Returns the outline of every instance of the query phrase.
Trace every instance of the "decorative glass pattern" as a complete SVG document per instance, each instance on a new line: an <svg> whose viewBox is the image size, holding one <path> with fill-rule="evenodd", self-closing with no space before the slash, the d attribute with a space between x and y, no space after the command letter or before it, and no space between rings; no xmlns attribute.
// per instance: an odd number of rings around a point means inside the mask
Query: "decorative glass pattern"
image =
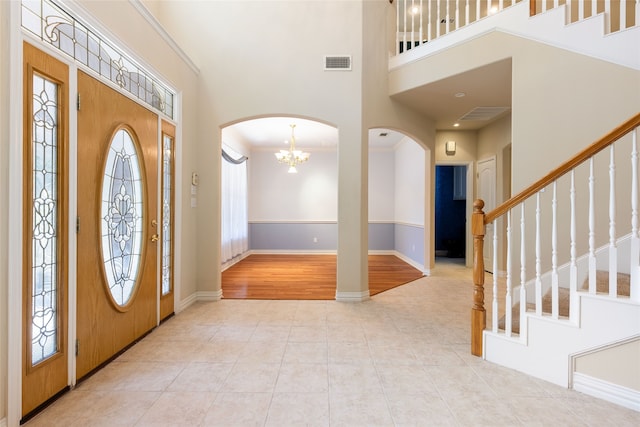
<svg viewBox="0 0 640 427"><path fill-rule="evenodd" d="M172 290L172 285L171 281L172 275L172 226L171 219L172 179L173 138L167 135L163 135L163 142L162 177L162 295L168 295Z"/></svg>
<svg viewBox="0 0 640 427"><path fill-rule="evenodd" d="M49 0L22 0L22 27L42 40L58 49L94 71L104 78L116 84L124 91L128 92L146 104L164 113L170 118L174 118L174 93L163 84L103 37L86 25L82 23Z"/></svg>
<svg viewBox="0 0 640 427"><path fill-rule="evenodd" d="M58 231L57 216L58 202L57 198L58 176L58 142L57 138L58 126L58 84L34 74L32 81L33 87L32 154L32 255L31 278L32 291L31 312L32 345L31 352L32 366L55 354L58 350Z"/></svg>
<svg viewBox="0 0 640 427"><path fill-rule="evenodd" d="M141 261L141 255L143 228L143 196L140 163L136 147L130 134L121 128L115 135L109 148L102 185L101 212L101 245L106 279L113 301L120 306L126 306L133 294Z"/></svg>

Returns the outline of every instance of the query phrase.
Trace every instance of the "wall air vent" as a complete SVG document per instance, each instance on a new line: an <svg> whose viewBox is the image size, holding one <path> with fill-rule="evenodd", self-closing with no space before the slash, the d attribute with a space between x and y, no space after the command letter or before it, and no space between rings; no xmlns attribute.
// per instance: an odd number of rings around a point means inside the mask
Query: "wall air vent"
<svg viewBox="0 0 640 427"><path fill-rule="evenodd" d="M329 70L330 71L334 70L351 71L351 55L324 55L324 69L325 71Z"/></svg>
<svg viewBox="0 0 640 427"><path fill-rule="evenodd" d="M496 117L509 109L509 107L476 107L461 117L458 121L485 121L490 120Z"/></svg>

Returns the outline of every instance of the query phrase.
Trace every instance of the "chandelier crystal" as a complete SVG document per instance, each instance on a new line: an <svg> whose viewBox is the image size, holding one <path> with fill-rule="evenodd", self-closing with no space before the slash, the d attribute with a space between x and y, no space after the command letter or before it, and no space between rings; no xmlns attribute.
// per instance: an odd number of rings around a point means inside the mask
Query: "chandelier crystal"
<svg viewBox="0 0 640 427"><path fill-rule="evenodd" d="M289 166L288 173L297 173L296 165L306 162L309 159L310 155L309 153L300 151L295 148L295 138L294 134L295 124L291 124L291 136L289 150L281 150L277 153L275 153L278 162L286 164Z"/></svg>

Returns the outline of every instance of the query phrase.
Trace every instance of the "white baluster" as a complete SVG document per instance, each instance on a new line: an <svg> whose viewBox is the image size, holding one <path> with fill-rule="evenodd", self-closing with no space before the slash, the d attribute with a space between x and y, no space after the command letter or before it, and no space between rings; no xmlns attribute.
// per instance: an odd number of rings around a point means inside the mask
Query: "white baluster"
<svg viewBox="0 0 640 427"><path fill-rule="evenodd" d="M495 220L493 230L493 275L492 273L493 281L493 287L492 310L492 324L493 332L497 332L498 326L498 301L497 297L498 293L498 249L497 251L498 244L497 231L498 227L497 220Z"/></svg>
<svg viewBox="0 0 640 427"><path fill-rule="evenodd" d="M579 21L583 20L585 16L584 9L584 1L578 1L578 21Z"/></svg>
<svg viewBox="0 0 640 427"><path fill-rule="evenodd" d="M632 151L631 155L632 173L631 206L632 211L631 220L632 231L631 236L630 274L630 299L633 301L640 301L640 239L639 230L638 207L638 158L637 139L638 129L636 128L632 133ZM635 5L640 8L640 4Z"/></svg>
<svg viewBox="0 0 640 427"><path fill-rule="evenodd" d="M436 5L436 38L438 38L441 34L441 0L437 0Z"/></svg>
<svg viewBox="0 0 640 427"><path fill-rule="evenodd" d="M589 251L589 294L596 294L596 267L595 244L595 188L594 165L594 158L590 157L590 164L589 189Z"/></svg>
<svg viewBox="0 0 640 427"><path fill-rule="evenodd" d="M540 191L536 195L536 209L535 213L536 217L535 254L535 267L536 271L535 286L535 305L536 315L541 316L542 314L542 293L541 270L541 233L540 229L541 227L540 220L541 222L540 213Z"/></svg>
<svg viewBox="0 0 640 427"><path fill-rule="evenodd" d="M554 0L554 6L552 7L557 8L558 8L560 3L559 4L559 0Z"/></svg>
<svg viewBox="0 0 640 427"><path fill-rule="evenodd" d="M592 5L591 16L595 16L597 13L597 1L592 1Z"/></svg>
<svg viewBox="0 0 640 427"><path fill-rule="evenodd" d="M505 10L504 9L504 0L499 0L499 5L498 7L499 11Z"/></svg>
<svg viewBox="0 0 640 427"><path fill-rule="evenodd" d="M432 34L433 26L432 22L434 19L433 20L432 7L432 3L431 1L427 1L427 7L428 11L427 16L428 14L427 31L427 41L431 41L432 39ZM436 16L436 20L437 22L437 18Z"/></svg>
<svg viewBox="0 0 640 427"><path fill-rule="evenodd" d="M475 21L476 21L480 20L481 16L481 0L477 0L476 3L476 17Z"/></svg>
<svg viewBox="0 0 640 427"><path fill-rule="evenodd" d="M412 50L415 46L415 9L415 0L411 0L411 48Z"/></svg>
<svg viewBox="0 0 640 427"><path fill-rule="evenodd" d="M538 3L541 3L541 8L542 6L541 12L543 13L547 11L547 1L545 0L542 1Z"/></svg>
<svg viewBox="0 0 640 427"><path fill-rule="evenodd" d="M611 23L611 0L604 0L604 1L605 23L604 21L605 27L604 31L605 35L610 33Z"/></svg>
<svg viewBox="0 0 640 427"><path fill-rule="evenodd" d="M486 3L487 3L487 7L486 16L488 16L492 14L492 10L491 12L492 6L492 0L487 0Z"/></svg>
<svg viewBox="0 0 640 427"><path fill-rule="evenodd" d="M640 26L640 0L636 0L635 5L635 21L634 19L635 26Z"/></svg>
<svg viewBox="0 0 640 427"><path fill-rule="evenodd" d="M448 34L450 31L450 20L451 22L450 15L450 3L448 0L446 3L446 15L445 20L446 18L445 29L445 34Z"/></svg>
<svg viewBox="0 0 640 427"><path fill-rule="evenodd" d="M557 262L557 183L555 180L553 183L552 208L552 249L551 253L552 265L552 317L557 320L559 316L559 292L558 288L559 284Z"/></svg>
<svg viewBox="0 0 640 427"><path fill-rule="evenodd" d="M574 16L572 10L573 10L572 5L572 1L574 0L566 0L566 4L565 9L566 13L565 24L568 24L574 21Z"/></svg>
<svg viewBox="0 0 640 427"><path fill-rule="evenodd" d="M616 206L615 165L615 147L613 143L610 147L610 153L609 176L610 185L609 192L610 196L609 201L609 294L612 298L617 296L617 256L616 233Z"/></svg>
<svg viewBox="0 0 640 427"><path fill-rule="evenodd" d="M619 22L620 22L619 30L623 30L626 29L626 21L627 17L626 10L626 6L625 1L621 1L620 4Z"/></svg>
<svg viewBox="0 0 640 427"><path fill-rule="evenodd" d="M513 307L512 288L512 271L511 240L512 230L511 221L512 213L510 209L507 213L507 236L506 281L505 315L505 333L507 337L510 337L512 333L512 311Z"/></svg>
<svg viewBox="0 0 640 427"><path fill-rule="evenodd" d="M570 280L570 320L576 324L579 317L579 311L577 287L578 286L577 269L576 233L576 201L575 178L575 170L571 169L570 199Z"/></svg>
<svg viewBox="0 0 640 427"><path fill-rule="evenodd" d="M423 6L423 0L420 0L420 4L419 8L420 12L419 29L419 38L420 36L419 43L420 45L424 43L425 39L423 29L424 31L423 24L423 15L424 11Z"/></svg>
<svg viewBox="0 0 640 427"><path fill-rule="evenodd" d="M461 19L460 12L460 0L459 0L455 2L455 15L454 20L455 26L454 24L454 29L457 29L461 27L460 17Z"/></svg>
<svg viewBox="0 0 640 427"><path fill-rule="evenodd" d="M407 0L403 1L403 30L404 28L403 34L402 47L402 51L405 52L407 51Z"/></svg>
<svg viewBox="0 0 640 427"><path fill-rule="evenodd" d="M472 0L466 0L465 3L465 26L470 24L470 1Z"/></svg>
<svg viewBox="0 0 640 427"><path fill-rule="evenodd" d="M521 203L521 233L520 237L521 241L520 256L520 336L521 340L526 340L526 331L527 327L526 320L527 302L526 279L526 258L525 243L526 239L525 230L525 204Z"/></svg>

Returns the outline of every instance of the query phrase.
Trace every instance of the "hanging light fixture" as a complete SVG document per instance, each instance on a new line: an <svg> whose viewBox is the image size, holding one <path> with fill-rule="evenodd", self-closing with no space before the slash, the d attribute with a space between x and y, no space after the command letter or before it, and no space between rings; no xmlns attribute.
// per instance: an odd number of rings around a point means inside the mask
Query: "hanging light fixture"
<svg viewBox="0 0 640 427"><path fill-rule="evenodd" d="M294 132L295 124L291 124L291 136L289 150L281 150L277 153L275 153L277 160L281 163L287 164L289 166L288 173L297 173L296 165L306 162L309 159L310 155L309 153L296 150L295 145L295 139Z"/></svg>

